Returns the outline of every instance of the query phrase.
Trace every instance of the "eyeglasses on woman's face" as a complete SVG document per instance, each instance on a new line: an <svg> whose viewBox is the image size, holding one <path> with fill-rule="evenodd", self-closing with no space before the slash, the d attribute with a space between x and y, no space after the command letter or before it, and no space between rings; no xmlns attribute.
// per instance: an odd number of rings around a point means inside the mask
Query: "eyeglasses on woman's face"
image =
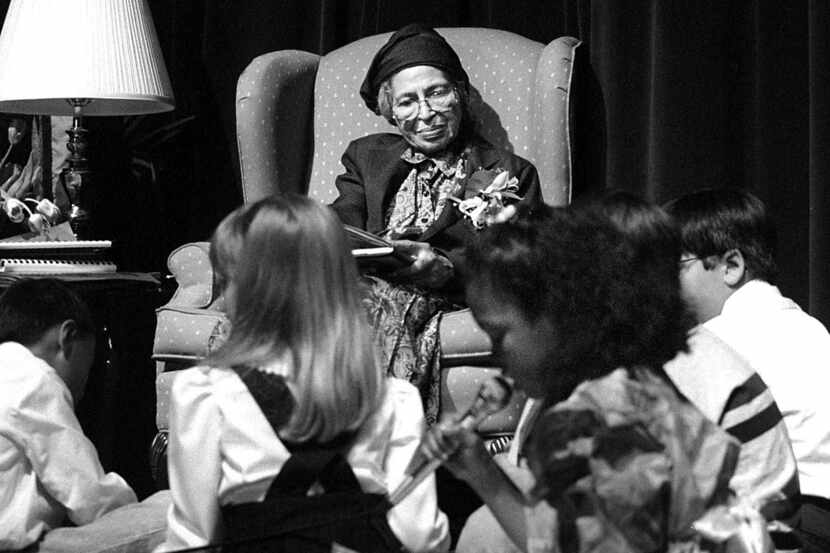
<svg viewBox="0 0 830 553"><path fill-rule="evenodd" d="M458 136L462 118L462 99L453 82L440 68L422 65L405 68L391 77L389 84L391 115L402 137L415 151L428 155L436 154L447 149Z"/></svg>
<svg viewBox="0 0 830 553"><path fill-rule="evenodd" d="M423 105L430 111L437 113L443 113L449 111L455 106L458 100L454 85L446 84L448 85L436 85L427 90L423 97L412 95L408 95L394 100L392 108L393 115L395 119L402 122L414 120L419 114Z"/></svg>

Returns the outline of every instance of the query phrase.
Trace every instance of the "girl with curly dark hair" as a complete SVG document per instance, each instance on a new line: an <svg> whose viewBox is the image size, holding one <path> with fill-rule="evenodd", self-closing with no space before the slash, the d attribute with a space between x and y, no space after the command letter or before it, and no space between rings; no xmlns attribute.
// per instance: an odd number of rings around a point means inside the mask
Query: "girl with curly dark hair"
<svg viewBox="0 0 830 553"><path fill-rule="evenodd" d="M448 468L477 491L514 543L524 551L720 551L735 544L726 531L716 541L710 527L749 528L759 552L770 546L758 511L742 503L743 524L737 522L735 502L728 484L738 455L738 442L711 422L679 394L661 367L686 348L689 324L676 280L666 279L664 270L650 270L635 245L622 234L600 209L553 208L535 216L491 227L467 253L466 272L469 303L479 324L487 332L508 376L530 397L546 405L530 430L522 455L536 480L529 493L522 493L488 455L475 433L446 422L436 426L424 439L425 452L446 460Z"/></svg>

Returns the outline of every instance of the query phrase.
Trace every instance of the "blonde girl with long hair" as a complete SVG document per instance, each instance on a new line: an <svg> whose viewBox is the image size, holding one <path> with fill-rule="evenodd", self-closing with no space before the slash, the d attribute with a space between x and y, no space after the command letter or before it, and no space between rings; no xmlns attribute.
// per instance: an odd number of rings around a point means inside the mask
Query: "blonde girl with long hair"
<svg viewBox="0 0 830 553"><path fill-rule="evenodd" d="M341 223L328 208L300 195L282 195L240 207L219 223L211 242L211 259L219 286L224 292L231 329L224 344L200 366L181 372L171 390L171 422L168 464L173 503L169 514L167 539L160 551L213 544L246 542L246 552L274 547L260 530L279 532L287 524L285 511L301 509L300 523L340 517L342 509L328 505L318 514L315 500L341 489L344 481L356 480L359 489L346 499L349 511L360 511L361 497L369 497L371 505L380 506L381 517L395 544L411 551L445 551L449 544L447 517L437 508L434 478L429 478L396 506L382 505L386 494L403 480L405 467L417 448L425 421L418 391L406 381L385 377L375 359L371 336L360 301L357 270ZM306 535L285 542L308 551L321 544ZM378 524L359 518L347 523L352 534L360 534L362 526ZM285 491L306 477L311 485L293 496ZM319 460L319 473L307 474Z"/></svg>

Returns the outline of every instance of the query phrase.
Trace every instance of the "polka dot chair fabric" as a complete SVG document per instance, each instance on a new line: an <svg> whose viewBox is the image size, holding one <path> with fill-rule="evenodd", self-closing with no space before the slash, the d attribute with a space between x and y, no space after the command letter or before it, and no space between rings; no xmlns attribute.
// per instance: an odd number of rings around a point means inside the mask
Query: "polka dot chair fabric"
<svg viewBox="0 0 830 553"><path fill-rule="evenodd" d="M198 242L176 248L168 257L168 268L177 281L178 287L171 299L171 303L178 305L199 308L206 308L214 301L213 280L206 277L212 273L209 256L209 242Z"/></svg>
<svg viewBox="0 0 830 553"><path fill-rule="evenodd" d="M309 160L313 151L312 134L312 98L319 56L297 50L287 50L269 53L255 58L244 71L237 82L236 108L238 149L243 187L243 198L246 203L283 191L305 191L308 185L299 184L307 181Z"/></svg>
<svg viewBox="0 0 830 553"><path fill-rule="evenodd" d="M153 357L157 364L156 391L156 424L159 429L168 429L169 393L177 369L193 363L207 354L211 338L221 326L228 323L223 310L223 299L215 294L213 269L209 261L209 242L196 242L183 245L176 249L168 256L167 267L179 286L168 303L156 310L157 320L153 349Z"/></svg>

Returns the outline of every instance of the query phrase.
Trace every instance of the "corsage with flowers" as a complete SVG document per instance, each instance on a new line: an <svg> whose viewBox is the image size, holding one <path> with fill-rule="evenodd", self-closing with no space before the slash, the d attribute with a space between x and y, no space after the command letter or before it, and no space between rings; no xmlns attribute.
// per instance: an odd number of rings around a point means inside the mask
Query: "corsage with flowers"
<svg viewBox="0 0 830 553"><path fill-rule="evenodd" d="M523 199L518 194L518 178L510 176L507 170L497 169L480 169L474 172L467 181L464 191L464 199L452 196L448 199L455 203L463 216L469 220L475 229L481 230L492 224L503 222L511 218L515 213L515 203Z"/></svg>

